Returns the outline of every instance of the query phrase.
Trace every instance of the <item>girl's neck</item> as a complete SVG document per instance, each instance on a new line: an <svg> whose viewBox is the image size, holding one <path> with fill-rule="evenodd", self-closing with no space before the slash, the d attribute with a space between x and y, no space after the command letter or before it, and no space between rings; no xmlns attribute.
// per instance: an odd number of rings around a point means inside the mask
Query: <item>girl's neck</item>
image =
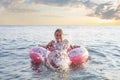
<svg viewBox="0 0 120 80"><path fill-rule="evenodd" d="M60 43L64 41L62 40L56 40L56 43Z"/></svg>
<svg viewBox="0 0 120 80"><path fill-rule="evenodd" d="M56 43L62 43L63 41L64 40L60 41L56 41Z"/></svg>

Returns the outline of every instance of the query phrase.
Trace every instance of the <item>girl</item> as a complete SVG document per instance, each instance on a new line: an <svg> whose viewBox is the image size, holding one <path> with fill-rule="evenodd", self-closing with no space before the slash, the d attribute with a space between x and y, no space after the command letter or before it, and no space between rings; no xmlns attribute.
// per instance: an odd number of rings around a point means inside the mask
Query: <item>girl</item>
<svg viewBox="0 0 120 80"><path fill-rule="evenodd" d="M67 39L64 39L64 34L62 29L57 29L54 34L55 38L55 41L53 40L48 43L49 44L45 46L41 46L51 51L58 50L65 50L69 51L74 48L81 47L79 46L72 46Z"/></svg>
<svg viewBox="0 0 120 80"><path fill-rule="evenodd" d="M41 46L51 51L50 55L49 55L46 64L47 62L47 66L51 67L54 71L57 67L57 70L64 70L65 71L69 69L69 66L71 62L68 56L67 52L74 48L81 47L79 46L72 46L67 39L64 39L64 34L62 29L57 29L54 34L55 38L56 39L51 41L47 44L49 45L43 46Z"/></svg>

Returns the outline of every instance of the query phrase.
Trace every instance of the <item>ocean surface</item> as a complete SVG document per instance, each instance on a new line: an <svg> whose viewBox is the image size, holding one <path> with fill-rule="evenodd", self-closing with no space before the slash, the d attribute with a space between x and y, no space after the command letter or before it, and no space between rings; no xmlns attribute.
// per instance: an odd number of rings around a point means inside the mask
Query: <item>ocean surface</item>
<svg viewBox="0 0 120 80"><path fill-rule="evenodd" d="M0 26L0 80L120 80L120 26ZM86 47L89 53L90 57L84 68L72 69L67 73L65 73L65 74L49 70L45 68L42 69L46 69L41 72L38 72L31 69L31 65L30 61L29 53L31 49L38 46L38 44L45 45L49 42L49 41L54 39L54 31L58 28L62 28L65 34L65 36L64 37L68 39L71 43L72 44L78 45L82 45Z"/></svg>

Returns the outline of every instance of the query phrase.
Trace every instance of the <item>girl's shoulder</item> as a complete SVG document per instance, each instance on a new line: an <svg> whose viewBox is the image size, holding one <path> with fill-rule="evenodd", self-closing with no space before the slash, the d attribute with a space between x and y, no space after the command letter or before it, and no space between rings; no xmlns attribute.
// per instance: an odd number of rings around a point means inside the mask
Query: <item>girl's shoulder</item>
<svg viewBox="0 0 120 80"><path fill-rule="evenodd" d="M48 43L56 43L54 42L56 41L52 40Z"/></svg>
<svg viewBox="0 0 120 80"><path fill-rule="evenodd" d="M70 42L66 39L64 39L63 41L64 43L68 43Z"/></svg>

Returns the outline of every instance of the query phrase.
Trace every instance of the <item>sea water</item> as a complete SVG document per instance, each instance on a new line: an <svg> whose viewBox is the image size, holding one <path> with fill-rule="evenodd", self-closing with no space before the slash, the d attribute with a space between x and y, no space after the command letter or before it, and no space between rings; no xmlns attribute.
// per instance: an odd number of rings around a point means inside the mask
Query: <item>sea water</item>
<svg viewBox="0 0 120 80"><path fill-rule="evenodd" d="M119 80L120 78L120 30L120 26L0 26L0 80ZM71 44L78 45L82 45L86 47L89 53L90 57L84 68L70 69L68 73L64 73L63 77L63 73L61 73L43 68L44 70L41 72L35 71L31 69L31 65L30 61L29 53L31 49L38 46L38 44L42 45L46 45L49 41L54 40L54 31L58 28L64 29L63 30L65 35L63 36L71 42Z"/></svg>

